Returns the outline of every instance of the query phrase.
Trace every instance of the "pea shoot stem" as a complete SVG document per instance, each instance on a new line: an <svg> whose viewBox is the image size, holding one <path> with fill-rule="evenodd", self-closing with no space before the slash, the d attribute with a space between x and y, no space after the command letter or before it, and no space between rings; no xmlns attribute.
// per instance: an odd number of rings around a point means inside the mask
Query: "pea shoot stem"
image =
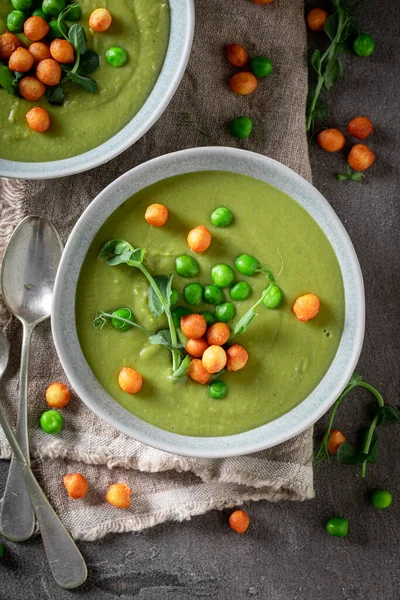
<svg viewBox="0 0 400 600"><path fill-rule="evenodd" d="M109 318L110 319L115 319L129 325L137 328L145 333L149 336L155 335L153 333L142 326L135 322L113 314L102 311L97 316L94 322L98 321L97 320Z"/></svg>

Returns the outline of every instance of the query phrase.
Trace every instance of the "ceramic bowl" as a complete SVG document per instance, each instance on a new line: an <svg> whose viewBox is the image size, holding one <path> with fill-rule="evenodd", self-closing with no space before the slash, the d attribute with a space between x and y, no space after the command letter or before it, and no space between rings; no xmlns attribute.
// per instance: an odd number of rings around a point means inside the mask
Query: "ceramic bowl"
<svg viewBox="0 0 400 600"><path fill-rule="evenodd" d="M339 219L327 201L311 184L279 162L251 152L225 147L206 147L182 151L159 157L136 167L113 182L100 193L81 216L71 234L64 251L56 281L52 314L52 327L56 348L65 371L74 389L91 410L123 433L155 448L187 456L216 458L252 453L281 443L309 427L327 411L344 388L354 371L363 343L365 308L363 281L359 263L350 239ZM131 414L110 397L97 381L85 359L79 344L75 323L75 297L78 278L83 260L96 233L110 215L128 198L142 189L163 179L180 174L208 170L218 170L245 174L275 186L299 202L321 227L335 251L342 273L345 295L345 316L344 329L337 353L327 373L314 390L303 402L280 418L247 432L223 437L191 437L168 432L151 425Z"/></svg>
<svg viewBox="0 0 400 600"><path fill-rule="evenodd" d="M169 0L171 17L170 26L170 38L164 63L157 81L147 100L139 111L128 124L110 139L92 150L76 156L61 160L46 162L20 162L0 159L0 176L13 178L34 179L47 179L71 175L94 168L114 158L132 145L149 130L165 110L172 98L183 76L190 54L194 30L194 0Z"/></svg>

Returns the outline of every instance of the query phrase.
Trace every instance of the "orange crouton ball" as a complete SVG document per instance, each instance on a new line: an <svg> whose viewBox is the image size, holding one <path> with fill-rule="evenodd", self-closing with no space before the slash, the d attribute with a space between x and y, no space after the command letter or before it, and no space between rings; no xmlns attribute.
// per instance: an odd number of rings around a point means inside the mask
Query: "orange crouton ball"
<svg viewBox="0 0 400 600"><path fill-rule="evenodd" d="M319 8L312 8L308 13L306 19L308 27L312 31L322 31L324 27L326 20L328 16L328 12L326 10Z"/></svg>
<svg viewBox="0 0 400 600"><path fill-rule="evenodd" d="M193 251L197 253L201 253L208 249L211 243L212 236L209 230L203 225L199 225L188 233L187 240L188 245Z"/></svg>
<svg viewBox="0 0 400 600"><path fill-rule="evenodd" d="M358 171L363 171L367 169L374 163L375 159L375 155L373 151L367 146L363 144L357 144L352 147L348 156L348 163L353 170Z"/></svg>
<svg viewBox="0 0 400 600"><path fill-rule="evenodd" d="M25 48L19 47L10 55L9 61L8 68L13 71L24 73L30 70L34 64L34 60L32 55Z"/></svg>
<svg viewBox="0 0 400 600"><path fill-rule="evenodd" d="M265 5L269 4L273 2L273 0L253 0L253 3L257 5Z"/></svg>
<svg viewBox="0 0 400 600"><path fill-rule="evenodd" d="M250 523L250 519L246 512L242 510L237 510L230 514L229 520L229 524L231 528L235 531L240 534L244 534L248 528Z"/></svg>
<svg viewBox="0 0 400 600"><path fill-rule="evenodd" d="M140 373L134 369L129 367L123 367L120 371L118 377L118 383L121 389L125 392L130 394L134 394L140 391L142 387L143 383L143 379Z"/></svg>
<svg viewBox="0 0 400 600"><path fill-rule="evenodd" d="M248 361L248 352L243 346L238 344L234 344L227 349L226 353L227 357L227 361L226 366L228 371L234 372L239 370L245 367Z"/></svg>
<svg viewBox="0 0 400 600"><path fill-rule="evenodd" d="M191 314L187 315L183 315L180 320L180 325L182 332L186 337L194 339L198 339L203 337L206 332L207 328L207 323L203 315L197 314Z"/></svg>
<svg viewBox="0 0 400 600"><path fill-rule="evenodd" d="M209 345L203 337L198 339L189 339L186 344L185 349L187 353L191 356L196 358L200 358L203 356L204 352L208 347Z"/></svg>
<svg viewBox="0 0 400 600"><path fill-rule="evenodd" d="M233 92L239 95L248 95L252 93L257 88L258 84L256 77L252 73L248 72L239 72L232 77L230 81L230 87Z"/></svg>
<svg viewBox="0 0 400 600"><path fill-rule="evenodd" d="M368 117L364 116L358 116L351 120L347 126L347 129L350 134L351 135L356 138L362 140L366 139L373 131L373 126L372 122Z"/></svg>
<svg viewBox="0 0 400 600"><path fill-rule="evenodd" d="M327 152L336 152L340 150L344 147L346 141L344 136L338 129L332 128L330 129L326 129L319 132L316 137L316 142L321 148Z"/></svg>
<svg viewBox="0 0 400 600"><path fill-rule="evenodd" d="M190 378L194 381L203 385L209 382L211 376L209 372L205 368L202 363L202 359L194 358L191 362L187 373Z"/></svg>
<svg viewBox="0 0 400 600"><path fill-rule="evenodd" d="M27 76L21 79L20 79L18 84L20 93L22 97L30 101L38 101L44 94L46 90L46 86L35 77L33 76Z"/></svg>
<svg viewBox="0 0 400 600"><path fill-rule="evenodd" d="M30 16L24 23L24 33L28 39L34 42L38 41L44 38L48 34L49 30L49 25L44 19L39 16Z"/></svg>
<svg viewBox="0 0 400 600"><path fill-rule="evenodd" d="M210 373L217 373L221 371L225 366L227 361L227 356L225 350L221 346L213 345L207 348L204 353L202 357L202 363L206 370Z"/></svg>
<svg viewBox="0 0 400 600"><path fill-rule="evenodd" d="M167 207L161 204L155 203L148 206L145 213L145 220L151 225L155 227L160 227L164 225L167 221L169 215Z"/></svg>
<svg viewBox="0 0 400 600"><path fill-rule="evenodd" d="M18 37L14 35L10 32L6 31L0 37L0 61L8 61L14 51L21 45Z"/></svg>
<svg viewBox="0 0 400 600"><path fill-rule="evenodd" d="M318 314L320 306L320 302L319 297L312 293L308 293L297 298L292 308L293 311L299 321L305 322L313 318Z"/></svg>
<svg viewBox="0 0 400 600"><path fill-rule="evenodd" d="M64 476L63 481L64 485L67 490L70 497L74 499L81 499L87 494L88 490L88 484L87 480L83 475L79 473L73 474L68 474Z"/></svg>
<svg viewBox="0 0 400 600"><path fill-rule="evenodd" d="M47 131L50 127L51 121L49 113L44 109L40 107L33 107L25 116L28 124L30 128L36 132L43 133Z"/></svg>
<svg viewBox="0 0 400 600"><path fill-rule="evenodd" d="M208 328L206 336L207 341L209 345L215 345L222 346L229 340L230 334L230 329L226 323L222 322L218 322L213 324Z"/></svg>
<svg viewBox="0 0 400 600"><path fill-rule="evenodd" d="M89 26L93 31L98 32L103 32L107 30L110 26L112 22L112 17L110 13L107 9L102 8L98 8L92 12L89 18Z"/></svg>
<svg viewBox="0 0 400 600"><path fill-rule="evenodd" d="M236 44L228 44L225 48L226 57L229 63L234 66L238 67L242 67L248 63L249 57L247 52L243 46Z"/></svg>
<svg viewBox="0 0 400 600"><path fill-rule="evenodd" d="M331 430L328 443L328 450L330 454L337 454L338 449L340 445L344 443L346 441L346 437L343 435L341 431L337 430Z"/></svg>
<svg viewBox="0 0 400 600"><path fill-rule="evenodd" d="M54 382L46 389L46 393L45 395L47 404L51 407L59 409L63 408L68 405L71 399L70 392L66 385L62 383L58 382Z"/></svg>
<svg viewBox="0 0 400 600"><path fill-rule="evenodd" d="M75 62L75 58L74 49L72 45L69 41L61 39L56 39L51 42L50 47L50 52L53 59L60 63L67 64L71 64Z"/></svg>
<svg viewBox="0 0 400 600"><path fill-rule="evenodd" d="M56 60L49 58L51 59L46 59L39 62L36 68L36 77L46 85L51 86L55 86L59 84L61 79L61 70L60 66Z"/></svg>
<svg viewBox="0 0 400 600"><path fill-rule="evenodd" d="M36 64L43 60L51 58L50 50L48 46L43 42L34 42L29 46L28 50L32 55Z"/></svg>
<svg viewBox="0 0 400 600"><path fill-rule="evenodd" d="M130 497L133 490L124 483L117 483L110 486L106 495L106 500L112 505L117 508L121 509L125 509L130 507Z"/></svg>

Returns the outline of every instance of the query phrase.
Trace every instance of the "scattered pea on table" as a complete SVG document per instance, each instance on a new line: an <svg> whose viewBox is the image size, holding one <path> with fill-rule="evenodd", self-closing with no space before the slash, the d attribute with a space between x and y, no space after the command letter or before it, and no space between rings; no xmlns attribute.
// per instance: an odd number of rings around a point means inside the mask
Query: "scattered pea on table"
<svg viewBox="0 0 400 600"><path fill-rule="evenodd" d="M253 73L256 77L263 78L268 76L272 73L273 69L272 61L268 58L264 56L258 56L250 59L250 67Z"/></svg>
<svg viewBox="0 0 400 600"><path fill-rule="evenodd" d="M253 129L253 125L252 121L249 117L245 116L241 116L233 119L230 126L230 130L232 135L238 139L245 139L249 137Z"/></svg>
<svg viewBox="0 0 400 600"><path fill-rule="evenodd" d="M56 410L48 410L43 413L40 418L40 423L41 427L46 433L53 434L58 434L62 430L63 424L63 418L61 414Z"/></svg>
<svg viewBox="0 0 400 600"><path fill-rule="evenodd" d="M372 492L370 497L371 503L373 507L379 509L383 509L387 508L391 505L392 501L392 494L387 490L381 489L377 489Z"/></svg>
<svg viewBox="0 0 400 600"><path fill-rule="evenodd" d="M349 526L348 519L341 517L334 517L329 519L326 525L326 530L328 534L334 537L346 537L348 533Z"/></svg>

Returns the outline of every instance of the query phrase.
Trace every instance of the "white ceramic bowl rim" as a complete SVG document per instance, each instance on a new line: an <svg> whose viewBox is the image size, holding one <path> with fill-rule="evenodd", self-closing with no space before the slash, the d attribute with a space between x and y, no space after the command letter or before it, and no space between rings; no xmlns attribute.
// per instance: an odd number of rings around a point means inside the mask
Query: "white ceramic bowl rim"
<svg viewBox="0 0 400 600"><path fill-rule="evenodd" d="M102 164L117 156L133 144L148 131L165 110L173 96L183 76L190 54L193 39L194 27L194 0L169 0L170 8L170 36L166 56L159 76L155 85L145 103L136 115L127 125L111 138L99 146L85 153L66 159L47 162L20 162L0 159L0 176L4 177L30 179L47 179L67 176L89 170Z"/></svg>
<svg viewBox="0 0 400 600"><path fill-rule="evenodd" d="M173 453L197 457L218 458L252 453L281 443L308 428L328 410L348 382L356 366L362 346L364 331L365 309L363 281L357 257L349 237L339 219L325 198L309 183L290 169L275 160L247 151L222 147L205 147L186 150L162 156L138 166L120 177L103 190L88 207L77 223L66 245L57 276L52 313L52 326L55 343L61 362L72 385L83 401L100 417L122 432L148 445ZM245 433L221 437L191 437L168 432L148 424L130 413L109 396L96 379L84 357L78 339L75 324L75 292L80 269L93 238L108 217L128 198L140 190L158 181L178 174L216 170L242 173L269 183L285 192L301 204L318 223L328 238L338 258L344 282L346 306L344 328L338 351L327 373L311 394L299 405L278 419Z"/></svg>

